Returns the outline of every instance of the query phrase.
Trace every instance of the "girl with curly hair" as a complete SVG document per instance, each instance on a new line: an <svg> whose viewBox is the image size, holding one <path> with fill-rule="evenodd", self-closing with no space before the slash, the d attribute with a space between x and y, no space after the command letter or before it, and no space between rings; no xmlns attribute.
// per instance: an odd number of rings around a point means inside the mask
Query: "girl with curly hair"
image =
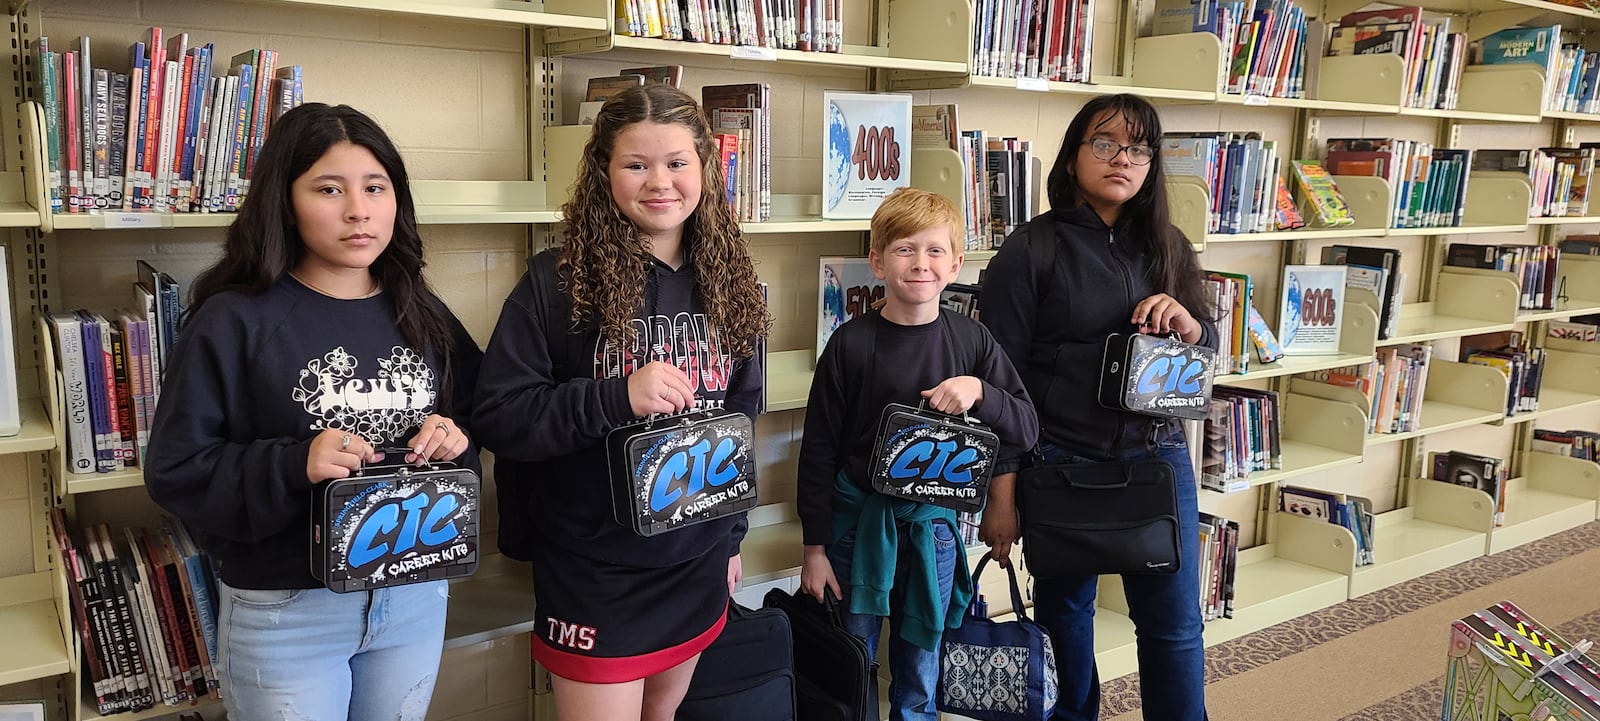
<svg viewBox="0 0 1600 721"><path fill-rule="evenodd" d="M393 143L371 119L350 107L309 103L289 111L274 123L252 168L252 189L227 233L222 258L195 280L190 315L169 358L143 471L150 497L185 523L219 566L218 669L229 718L246 721L299 717L323 719L424 718L442 652L448 582L428 581L358 593L334 593L312 576L310 521L313 495L325 480L346 478L366 463L384 460L379 449L404 443L406 463L447 459L475 469L478 456L464 429L481 352L422 276L423 251L405 166Z"/></svg>
<svg viewBox="0 0 1600 721"><path fill-rule="evenodd" d="M649 415L718 406L754 417L764 376L753 348L771 325L751 258L725 194L725 182L709 126L696 101L673 87L652 85L617 94L600 109L570 199L561 209L567 225L563 247L537 254L507 299L485 355L474 418L481 442L494 453L501 522L500 546L509 556L532 561L536 607L531 653L550 671L559 719L670 721L684 695L700 653L720 634L732 588L741 574L739 547L747 526L741 513L645 539L613 518L604 441L609 430Z"/></svg>

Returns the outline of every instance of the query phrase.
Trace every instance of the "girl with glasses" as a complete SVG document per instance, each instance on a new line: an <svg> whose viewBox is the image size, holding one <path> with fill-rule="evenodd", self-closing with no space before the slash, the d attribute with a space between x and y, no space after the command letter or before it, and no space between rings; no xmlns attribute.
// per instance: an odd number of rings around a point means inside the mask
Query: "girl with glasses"
<svg viewBox="0 0 1600 721"><path fill-rule="evenodd" d="M1202 623L1199 607L1197 504L1193 471L1180 425L1105 407L1096 400L1105 337L1114 332L1177 333L1185 342L1216 348L1215 315L1195 251L1170 220L1165 179L1156 155L1162 133L1156 109L1142 97L1126 94L1095 97L1072 119L1046 184L1051 208L1042 218L1051 234L1032 238L1027 224L1012 232L990 265L981 300L981 318L1018 368L1040 414L1039 456L1050 464L1159 458L1173 465L1177 489L1181 569L1172 575L1129 575L1122 581L1137 631L1144 718L1165 721L1204 720ZM1036 578L1036 617L1049 628L1055 649L1061 691L1053 718L1065 721L1091 721L1099 715L1100 693L1093 638L1097 576ZM981 532L995 559L1003 562L1020 534L1014 499L992 489Z"/></svg>

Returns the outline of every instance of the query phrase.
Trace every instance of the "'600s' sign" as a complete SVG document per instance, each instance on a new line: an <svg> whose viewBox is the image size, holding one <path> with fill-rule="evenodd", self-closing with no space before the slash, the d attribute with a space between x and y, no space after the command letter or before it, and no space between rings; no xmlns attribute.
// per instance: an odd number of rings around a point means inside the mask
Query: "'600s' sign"
<svg viewBox="0 0 1600 721"><path fill-rule="evenodd" d="M994 434L980 425L966 423L955 417L899 404L890 404L885 408L872 458L871 476L874 489L889 495L965 511L975 511L983 507L988 482L998 450L998 441Z"/></svg>
<svg viewBox="0 0 1600 721"><path fill-rule="evenodd" d="M470 574L476 568L478 489L477 476L466 470L424 479L405 479L389 476L345 479L327 489L326 518L318 520L316 543L322 548L319 576L335 591L363 590Z"/></svg>
<svg viewBox="0 0 1600 721"><path fill-rule="evenodd" d="M658 427L635 427L607 438L611 455L614 508L618 521L647 536L753 508L756 498L755 469L751 442L753 433L748 418L740 414L721 412L698 421L688 419L664 422Z"/></svg>

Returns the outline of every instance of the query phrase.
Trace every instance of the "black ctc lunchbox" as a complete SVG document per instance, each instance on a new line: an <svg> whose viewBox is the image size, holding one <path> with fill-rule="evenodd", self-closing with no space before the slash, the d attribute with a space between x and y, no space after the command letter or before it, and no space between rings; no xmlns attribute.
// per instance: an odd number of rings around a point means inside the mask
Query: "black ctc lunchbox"
<svg viewBox="0 0 1600 721"><path fill-rule="evenodd" d="M999 449L998 437L980 422L970 417L949 415L927 408L924 403L916 407L895 403L887 404L882 414L871 462L871 486L880 493L966 512L976 512L984 506L988 484Z"/></svg>
<svg viewBox="0 0 1600 721"><path fill-rule="evenodd" d="M478 565L480 478L475 472L443 461L420 467L405 464L365 467L349 478L326 481L313 492L311 574L335 592L354 592L471 575ZM403 459L406 449L397 449L389 453Z"/></svg>
<svg viewBox="0 0 1600 721"><path fill-rule="evenodd" d="M607 434L606 443L615 519L645 538L754 508L757 502L756 469L753 453L753 425L746 415L721 409L707 409L650 418L614 429Z"/></svg>
<svg viewBox="0 0 1600 721"><path fill-rule="evenodd" d="M1173 337L1133 333L1112 333L1105 342L1098 396L1102 406L1148 415L1197 420L1206 417L1211 396L1216 357L1215 352L1205 347L1185 343Z"/></svg>

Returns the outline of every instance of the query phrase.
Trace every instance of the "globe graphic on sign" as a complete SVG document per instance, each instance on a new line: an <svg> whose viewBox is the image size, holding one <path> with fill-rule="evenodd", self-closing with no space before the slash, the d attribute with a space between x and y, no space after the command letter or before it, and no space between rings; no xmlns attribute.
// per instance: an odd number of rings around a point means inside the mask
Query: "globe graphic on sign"
<svg viewBox="0 0 1600 721"><path fill-rule="evenodd" d="M828 106L826 151L824 161L824 201L827 208L832 210L843 197L849 178L851 141L847 122L836 103L829 102Z"/></svg>
<svg viewBox="0 0 1600 721"><path fill-rule="evenodd" d="M1285 296L1286 297L1285 306L1282 311L1284 315L1284 337L1279 341L1286 345L1293 341L1301 325L1302 289L1297 275L1290 274L1287 281L1288 285Z"/></svg>

